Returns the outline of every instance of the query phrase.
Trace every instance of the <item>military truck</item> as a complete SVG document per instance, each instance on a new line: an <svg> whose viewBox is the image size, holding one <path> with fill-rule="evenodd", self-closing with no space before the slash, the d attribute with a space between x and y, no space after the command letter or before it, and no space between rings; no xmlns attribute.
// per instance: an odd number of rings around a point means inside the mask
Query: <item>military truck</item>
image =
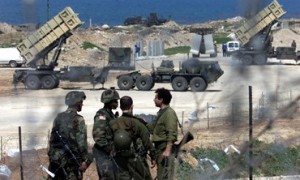
<svg viewBox="0 0 300 180"><path fill-rule="evenodd" d="M134 68L130 61L131 55L131 48L109 48L109 64L103 68L99 68L95 66L69 66L59 69L54 68L58 65L58 61L62 48L62 47L66 40L68 38L72 35L72 31L79 27L82 23L78 16L70 7L67 7L46 23L40 28L21 42L17 47L22 57L28 62L27 65L31 68L16 70L13 77L13 81L15 85L20 82L24 84L27 89L52 89L59 86L60 80L75 82L90 82L94 85L98 83L104 84L107 78L109 71L114 69L123 70L132 70ZM49 64L45 63L50 51L55 50Z"/></svg>
<svg viewBox="0 0 300 180"><path fill-rule="evenodd" d="M59 86L59 75L60 71L55 69L59 55L60 55L62 46L66 39L72 35L71 31L79 27L82 23L75 13L70 7L67 7L46 23L35 32L22 41L17 47L20 52L21 56L27 61L27 65L31 68L18 70L15 71L13 80L15 84L22 82L29 89L41 89L39 88L51 89ZM49 64L43 64L37 65L39 61L45 62L49 52L56 48L52 58Z"/></svg>
<svg viewBox="0 0 300 180"><path fill-rule="evenodd" d="M235 38L239 41L241 45L240 49L232 53L234 59L240 60L243 64L248 65L254 64L258 65L262 65L267 63L267 57L276 57L280 58L284 57L283 53L288 51L283 50L279 51L274 50L272 46L272 27L276 25L279 18L283 16L286 12L282 8L280 4L275 0L263 9L253 17L249 19L246 19L240 28L236 30L234 34ZM295 51L293 59L297 58ZM281 56L277 56L277 54L281 54Z"/></svg>
<svg viewBox="0 0 300 180"><path fill-rule="evenodd" d="M135 71L124 74L117 76L118 82L118 86L120 90L127 90L132 89L136 86L138 90L146 91L150 90L154 87L155 83L171 83L173 90L178 91L187 91L190 87L192 91L206 91L208 84L212 83L218 80L224 73L217 61L201 61L196 58L192 58L184 61L179 66L179 70L174 70L174 65L172 60L163 60L159 67L155 68L152 63L152 70L150 74L143 74L139 71Z"/></svg>

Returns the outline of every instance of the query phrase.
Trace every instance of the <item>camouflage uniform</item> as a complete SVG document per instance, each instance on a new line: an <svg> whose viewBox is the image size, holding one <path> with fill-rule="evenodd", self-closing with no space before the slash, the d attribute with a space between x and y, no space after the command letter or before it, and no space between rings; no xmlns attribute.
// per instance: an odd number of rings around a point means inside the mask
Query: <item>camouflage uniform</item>
<svg viewBox="0 0 300 180"><path fill-rule="evenodd" d="M77 114L77 109L69 106L66 111L58 114L53 123L53 127L51 132L50 143L50 147L48 152L49 160L49 170L55 174L55 176L53 179L60 180L66 180L64 179L73 180L78 180L82 179L82 174L83 172L79 169L82 163L82 162L86 162L88 165L91 164L92 160L91 154L88 153L87 138L87 131L84 118L81 115ZM64 144L65 142L75 156L76 160L73 158L71 153L66 149L66 145ZM83 92L79 92L80 96L83 95L82 99L86 99ZM61 136L62 140L60 139L59 135ZM52 179L51 177L47 179ZM73 92L79 94L76 92L72 91Z"/></svg>
<svg viewBox="0 0 300 180"><path fill-rule="evenodd" d="M119 170L118 174L117 179L121 179L132 180L130 179L139 180L152 180L151 174L149 168L149 166L146 160L147 152L150 151L150 156L154 161L154 148L150 140L150 134L146 126L137 118L128 113L123 113L122 116L110 122L111 127L114 132L121 130L125 130L129 135L132 141L131 145L127 150L127 148L120 150L117 146L118 142L114 142L116 147L115 151L116 151L115 159L118 166L118 170Z"/></svg>
<svg viewBox="0 0 300 180"><path fill-rule="evenodd" d="M175 157L173 154L168 158L164 158L163 159L162 154L166 147L167 143L172 143L173 145L176 140L177 142L178 126L178 118L174 110L169 106L167 106L167 107L158 111L157 118L154 126L152 140L155 146L155 151L157 167L157 179L160 180L164 179L173 180L174 178L174 165Z"/></svg>
<svg viewBox="0 0 300 180"><path fill-rule="evenodd" d="M112 157L113 145L113 134L109 124L110 121L118 117L113 113L111 108L105 106L105 107L97 111L95 116L94 117L93 134L93 138L95 142L93 149L93 154L96 160L97 169L98 175L101 180L104 179L115 179L115 175L116 167ZM108 91L111 91L109 90L105 90L102 95L101 100L104 103L109 103L110 101L115 99L115 100L119 99L119 96L116 91L112 91L117 94L113 97L111 97L107 99L103 99L103 95Z"/></svg>

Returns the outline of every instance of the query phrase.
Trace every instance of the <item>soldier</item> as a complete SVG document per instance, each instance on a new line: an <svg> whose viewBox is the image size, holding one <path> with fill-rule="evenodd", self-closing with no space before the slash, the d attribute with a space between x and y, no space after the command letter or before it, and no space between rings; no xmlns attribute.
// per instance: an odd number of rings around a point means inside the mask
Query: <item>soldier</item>
<svg viewBox="0 0 300 180"><path fill-rule="evenodd" d="M291 46L292 47L296 49L296 44L295 40L293 40Z"/></svg>
<svg viewBox="0 0 300 180"><path fill-rule="evenodd" d="M151 163L153 168L155 165L154 148L150 140L150 134L146 126L140 121L144 121L133 116L133 102L131 97L127 96L123 96L120 100L120 107L123 113L121 117L111 121L110 124L114 133L114 143L116 155L115 154L115 159L118 166L118 174L117 179L152 180L150 171L149 166L146 160L147 153L150 152Z"/></svg>
<svg viewBox="0 0 300 180"><path fill-rule="evenodd" d="M227 55L227 44L225 43L223 43L222 46L223 57L226 57Z"/></svg>
<svg viewBox="0 0 300 180"><path fill-rule="evenodd" d="M178 124L178 118L174 110L169 106L172 96L169 90L162 88L160 88L155 91L156 94L154 100L156 107L159 107L160 109L157 114L157 117L154 123L152 141L154 143L156 156L157 170L157 179L160 180L164 179L173 180L174 178L174 165L175 157L172 153L172 147L177 140L178 130L177 128Z"/></svg>
<svg viewBox="0 0 300 180"><path fill-rule="evenodd" d="M80 180L83 178L82 174L92 162L92 156L88 153L87 140L87 131L84 118L76 112L82 111L83 102L86 98L85 93L78 91L71 91L66 95L65 100L65 104L69 106L66 111L58 114L53 123L53 127L51 133L50 142L50 147L48 152L49 160L49 170L55 174L54 178L49 177L48 179L63 180L67 179L70 180Z"/></svg>
<svg viewBox="0 0 300 180"><path fill-rule="evenodd" d="M101 98L101 102L104 103L104 107L98 111L94 117L93 134L93 138L95 142L93 149L93 153L96 160L97 169L98 175L100 179L115 179L115 165L112 157L113 155L113 135L109 123L113 119L117 118L117 114L114 114L112 110L117 108L118 106L119 95L117 91L113 88L106 90L102 93Z"/></svg>

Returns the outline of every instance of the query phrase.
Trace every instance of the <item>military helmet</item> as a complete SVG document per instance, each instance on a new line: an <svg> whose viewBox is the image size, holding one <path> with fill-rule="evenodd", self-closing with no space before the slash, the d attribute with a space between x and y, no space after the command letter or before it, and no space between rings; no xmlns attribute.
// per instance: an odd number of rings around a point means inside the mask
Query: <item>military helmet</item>
<svg viewBox="0 0 300 180"><path fill-rule="evenodd" d="M86 96L84 92L80 91L71 91L68 93L67 94L65 98L65 104L69 106L71 106L75 105L80 102L86 99Z"/></svg>
<svg viewBox="0 0 300 180"><path fill-rule="evenodd" d="M126 130L117 130L114 134L114 143L116 150L129 150L132 142L132 140L129 134Z"/></svg>
<svg viewBox="0 0 300 180"><path fill-rule="evenodd" d="M104 103L108 103L113 100L117 100L120 99L118 92L113 88L109 89L108 89L103 92L101 96L101 102Z"/></svg>

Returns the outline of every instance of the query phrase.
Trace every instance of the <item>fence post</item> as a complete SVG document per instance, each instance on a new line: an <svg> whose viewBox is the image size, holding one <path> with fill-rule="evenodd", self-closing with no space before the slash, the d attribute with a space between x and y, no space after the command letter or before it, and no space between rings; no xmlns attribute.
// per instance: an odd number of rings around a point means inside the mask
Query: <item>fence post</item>
<svg viewBox="0 0 300 180"><path fill-rule="evenodd" d="M207 101L207 127L209 130L209 103Z"/></svg>
<svg viewBox="0 0 300 180"><path fill-rule="evenodd" d="M253 178L253 150L252 152L253 148L253 133L252 116L252 105L253 107L252 102L252 86L249 86L249 180L252 180Z"/></svg>
<svg viewBox="0 0 300 180"><path fill-rule="evenodd" d="M234 117L235 119L234 112L235 114L234 109L234 103L232 103L232 112L231 121L231 125L234 126L234 122L235 120Z"/></svg>
<svg viewBox="0 0 300 180"><path fill-rule="evenodd" d="M276 106L277 111L278 109L278 92L279 94L278 89L280 87L277 87L276 92L275 100Z"/></svg>
<svg viewBox="0 0 300 180"><path fill-rule="evenodd" d="M3 151L2 146L2 135L1 137L1 154L0 159L2 162L3 152L2 149Z"/></svg>
<svg viewBox="0 0 300 180"><path fill-rule="evenodd" d="M24 180L23 169L22 153L22 140L21 131L21 127L19 126L18 130L19 128L19 145L20 159L20 172L21 180Z"/></svg>
<svg viewBox="0 0 300 180"><path fill-rule="evenodd" d="M182 129L181 130L183 135L184 127L183 128L184 120L184 111L182 111L182 122L181 123Z"/></svg>

